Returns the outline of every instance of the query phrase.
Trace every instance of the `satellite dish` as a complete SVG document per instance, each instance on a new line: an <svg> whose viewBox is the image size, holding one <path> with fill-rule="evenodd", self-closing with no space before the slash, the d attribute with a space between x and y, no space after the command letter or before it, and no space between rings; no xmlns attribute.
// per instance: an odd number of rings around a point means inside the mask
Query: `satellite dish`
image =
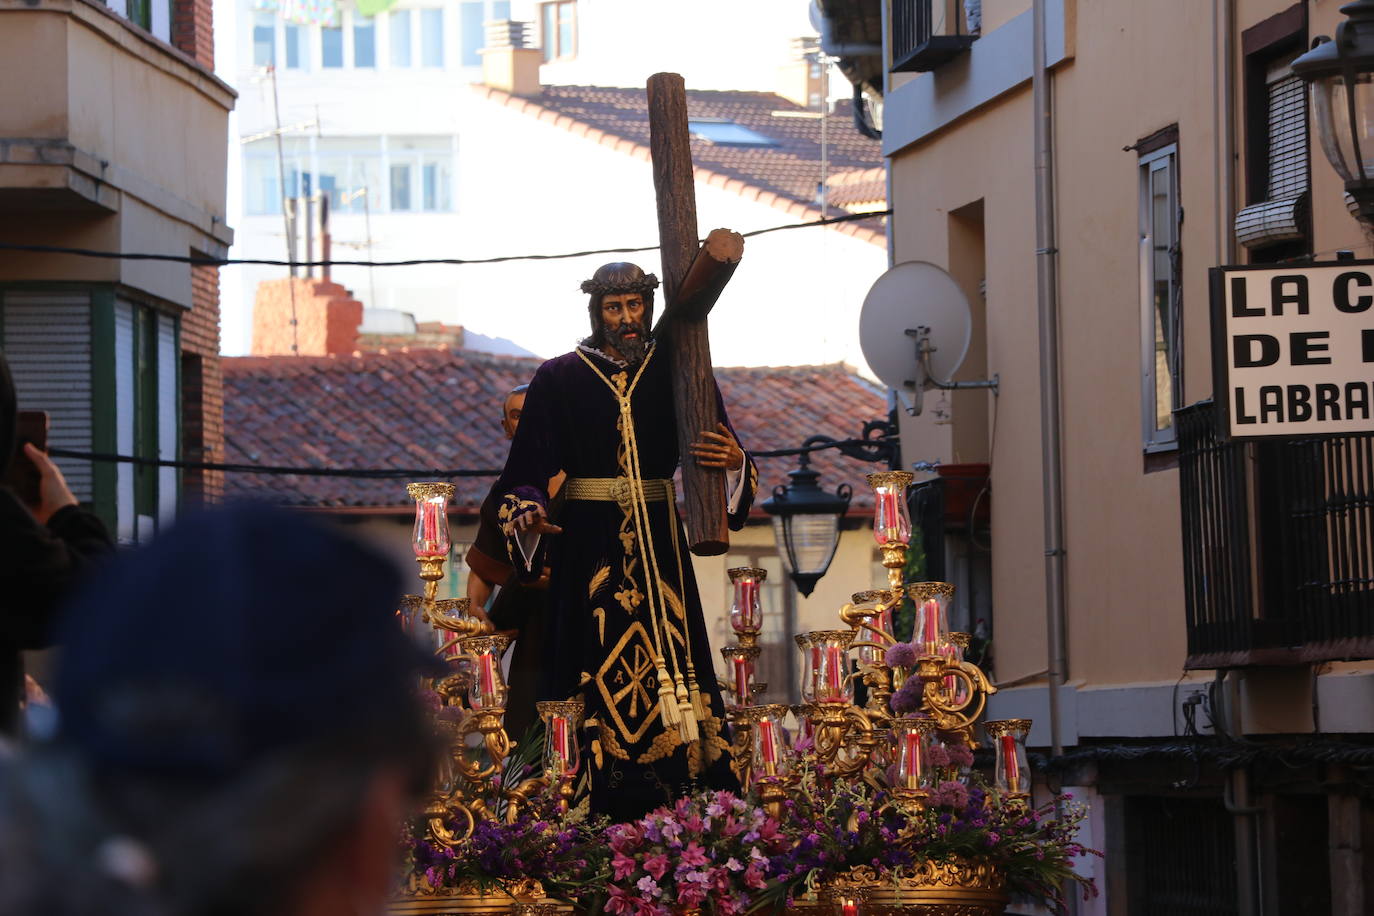
<svg viewBox="0 0 1374 916"><path fill-rule="evenodd" d="M900 396L911 394L908 410L914 414L921 413L922 392L929 387L995 387L995 382L976 384L948 382L966 357L972 333L970 307L959 285L945 270L929 262L913 261L895 265L876 280L864 300L860 318L860 341L863 354L874 373Z"/></svg>

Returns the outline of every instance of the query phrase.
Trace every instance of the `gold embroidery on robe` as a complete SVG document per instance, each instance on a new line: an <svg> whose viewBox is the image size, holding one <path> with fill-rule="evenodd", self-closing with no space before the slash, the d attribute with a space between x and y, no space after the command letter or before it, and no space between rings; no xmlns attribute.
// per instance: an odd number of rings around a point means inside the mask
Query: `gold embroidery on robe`
<svg viewBox="0 0 1374 916"><path fill-rule="evenodd" d="M593 600L600 589L609 580L610 574L610 568L608 563L602 562L596 570L589 581L588 590L588 601Z"/></svg>
<svg viewBox="0 0 1374 916"><path fill-rule="evenodd" d="M609 653L593 679L619 736L627 745L640 742L657 720L657 684L652 645L641 621L634 620Z"/></svg>
<svg viewBox="0 0 1374 916"><path fill-rule="evenodd" d="M629 754L619 742L614 732L604 723L599 723L599 730L600 743L605 752L616 758L626 761L630 760Z"/></svg>

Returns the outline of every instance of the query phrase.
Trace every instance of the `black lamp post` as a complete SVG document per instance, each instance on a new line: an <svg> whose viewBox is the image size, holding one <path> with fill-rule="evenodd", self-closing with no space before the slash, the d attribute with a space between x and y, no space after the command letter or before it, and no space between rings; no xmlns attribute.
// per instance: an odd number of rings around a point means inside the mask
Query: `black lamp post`
<svg viewBox="0 0 1374 916"><path fill-rule="evenodd" d="M849 506L852 490L848 484L841 484L833 495L824 491L817 485L819 473L811 469L808 452L799 455L799 467L789 472L790 484L775 488L772 497L762 503L762 507L772 518L776 541L782 546L781 554L785 567L801 594L809 597L818 581L828 569L838 544L840 521ZM833 439L823 436L814 436L803 442L803 450L822 443L834 443Z"/></svg>
<svg viewBox="0 0 1374 916"><path fill-rule="evenodd" d="M1317 38L1312 49L1293 62L1292 71L1310 86L1314 121L1325 155L1345 182L1345 188L1357 205L1357 219L1374 228L1374 54L1374 0L1360 0L1340 7L1347 19L1338 25L1335 40L1324 37Z"/></svg>

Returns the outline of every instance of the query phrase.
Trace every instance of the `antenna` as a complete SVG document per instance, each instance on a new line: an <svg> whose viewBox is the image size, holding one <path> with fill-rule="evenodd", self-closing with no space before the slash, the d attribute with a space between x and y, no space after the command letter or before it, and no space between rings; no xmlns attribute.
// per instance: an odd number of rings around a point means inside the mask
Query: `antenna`
<svg viewBox="0 0 1374 916"><path fill-rule="evenodd" d="M921 415L924 391L931 387L946 390L984 388L997 392L999 379L995 374L990 380L950 381L966 356L971 336L971 318L968 302L955 280L943 269L929 262L915 261L895 265L877 279L866 296L860 316L860 340L863 354L871 369L896 394L910 415Z"/></svg>

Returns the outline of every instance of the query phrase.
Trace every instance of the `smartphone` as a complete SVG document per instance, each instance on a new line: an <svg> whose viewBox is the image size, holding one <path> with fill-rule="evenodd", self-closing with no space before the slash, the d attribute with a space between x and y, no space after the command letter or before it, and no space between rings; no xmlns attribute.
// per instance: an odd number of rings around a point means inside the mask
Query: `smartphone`
<svg viewBox="0 0 1374 916"><path fill-rule="evenodd" d="M25 443L32 443L43 451L47 450L50 419L47 411L19 411L17 415L17 438L15 451L3 483L11 489L25 505L33 508L41 505L41 474L22 448Z"/></svg>

